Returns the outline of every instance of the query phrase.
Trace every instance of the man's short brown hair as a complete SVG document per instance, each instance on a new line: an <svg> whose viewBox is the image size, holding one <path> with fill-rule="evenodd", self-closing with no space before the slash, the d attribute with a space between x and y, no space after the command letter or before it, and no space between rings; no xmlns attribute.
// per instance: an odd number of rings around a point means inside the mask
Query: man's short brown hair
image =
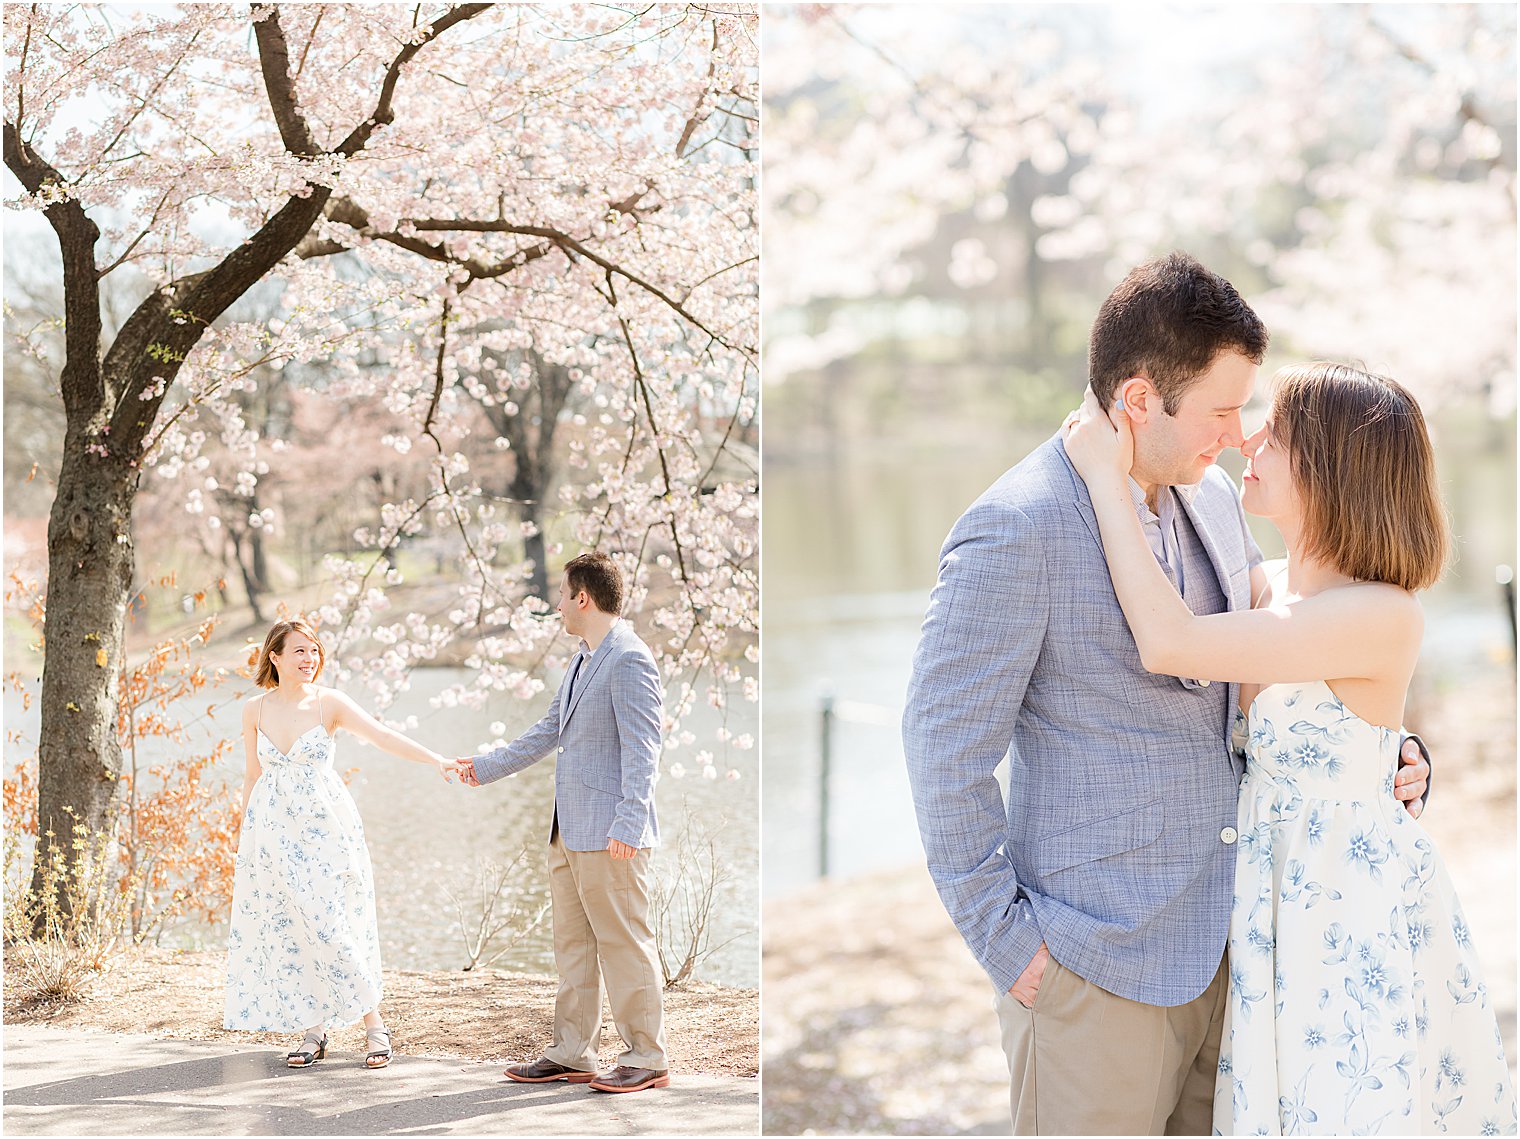
<svg viewBox="0 0 1520 1139"><path fill-rule="evenodd" d="M1221 351L1234 350L1260 365L1266 352L1268 335L1263 322L1228 281L1212 272L1186 253L1176 252L1134 268L1103 302L1092 328L1089 351L1089 386L1103 407L1113 403L1118 385L1132 376L1145 375L1158 390L1166 414L1174 416L1183 394L1210 366Z"/></svg>
<svg viewBox="0 0 1520 1139"><path fill-rule="evenodd" d="M1343 364L1319 362L1282 368L1275 377L1270 427L1285 449L1303 513L1303 540L1308 553L1356 580L1387 582L1411 591L1427 588L1439 578L1450 550L1446 517L1439 493L1433 449L1419 404L1398 382Z"/></svg>
<svg viewBox="0 0 1520 1139"><path fill-rule="evenodd" d="M614 616L620 616L624 598L624 588L622 574L616 562L606 554L592 551L580 555L566 563L564 569L570 593L574 595L584 590L598 609L604 613Z"/></svg>

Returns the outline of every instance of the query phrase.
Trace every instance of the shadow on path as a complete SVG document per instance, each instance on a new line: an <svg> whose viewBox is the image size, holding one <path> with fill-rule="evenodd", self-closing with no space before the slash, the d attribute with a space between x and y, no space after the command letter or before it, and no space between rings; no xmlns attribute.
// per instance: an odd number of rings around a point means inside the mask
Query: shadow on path
<svg viewBox="0 0 1520 1139"><path fill-rule="evenodd" d="M530 1085L507 1082L497 1065L398 1056L387 1070L365 1070L358 1054L333 1054L309 1069L286 1068L283 1053L264 1049L229 1051L222 1045L11 1026L6 1032L4 1126L8 1134L54 1134L78 1132L229 1134L539 1134L754 1133L758 1128L758 1081L735 1077L676 1075L670 1088L613 1096L566 1083Z"/></svg>

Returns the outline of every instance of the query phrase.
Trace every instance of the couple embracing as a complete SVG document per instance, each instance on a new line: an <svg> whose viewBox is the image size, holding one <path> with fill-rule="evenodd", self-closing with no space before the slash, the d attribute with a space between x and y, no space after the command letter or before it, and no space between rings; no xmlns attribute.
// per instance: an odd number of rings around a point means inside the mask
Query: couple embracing
<svg viewBox="0 0 1520 1139"><path fill-rule="evenodd" d="M1135 268L1102 305L1091 335L1089 399L1058 433L1000 479L958 520L943 549L904 716L904 745L929 867L950 915L995 986L1017 1134L1515 1133L1515 1102L1494 1015L1451 880L1419 822L1430 768L1421 744L1400 728L1423 625L1415 593L1439 577L1448 545L1430 443L1418 405L1396 382L1337 364L1284 368L1264 427L1246 437L1240 421L1268 343L1265 326L1229 283L1181 253ZM1247 529L1241 508L1272 520L1284 536L1286 561L1267 564ZM1241 495L1213 463L1227 447L1248 458ZM993 773L1007 757L1006 801Z"/></svg>
<svg viewBox="0 0 1520 1139"><path fill-rule="evenodd" d="M281 621L271 629L259 654L255 682L266 691L248 701L242 718L247 761L229 944L224 1024L234 1030L303 1032L302 1042L286 1058L290 1067L306 1067L326 1057L326 1028L364 1020L368 1068L386 1067L393 1052L379 1010L382 982L371 865L356 807L334 768L334 736L343 728L396 757L432 766L446 778L477 786L499 780L553 754L556 758L554 814L549 830L548 860L555 961L560 980L550 1045L538 1059L511 1065L504 1074L515 1081L588 1083L593 1090L622 1093L669 1085L663 1032L662 979L648 917L651 852L659 838L653 797L662 737L662 692L658 666L648 648L619 616L625 598L621 572L610 556L596 552L579 555L564 566L557 608L566 633L581 640L556 697L540 720L504 749L452 761L383 726L345 695L316 684L325 659L315 631L303 621ZM597 1073L603 984L625 1049L614 1069Z"/></svg>

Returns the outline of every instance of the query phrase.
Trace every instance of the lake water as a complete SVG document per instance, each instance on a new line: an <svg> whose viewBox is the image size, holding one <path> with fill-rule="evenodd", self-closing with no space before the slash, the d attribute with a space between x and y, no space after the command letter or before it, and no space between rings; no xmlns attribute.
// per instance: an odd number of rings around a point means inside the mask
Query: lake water
<svg viewBox="0 0 1520 1139"><path fill-rule="evenodd" d="M1002 445L841 448L831 462L814 455L766 453L764 528L764 894L772 899L816 880L819 870L821 707L825 692L836 700L831 763L830 872L837 878L923 860L897 726L942 541L958 515L1019 456L1046 438L1046 432L977 431L962 423L958 437L974 441L1000 435ZM1478 670L1511 672L1509 621L1493 579L1496 563L1514 564L1515 516L1513 450L1492 454L1442 452L1443 486L1459 539L1458 559L1445 582L1425 598L1427 626L1421 671L1429 691L1443 692ZM1271 529L1262 525L1256 535L1270 557L1281 550ZM1239 455L1221 464L1238 477Z"/></svg>
<svg viewBox="0 0 1520 1139"><path fill-rule="evenodd" d="M446 969L462 967L466 959L449 889L468 897L479 869L487 858L504 864L525 847L531 848L524 871L538 895L546 894L545 851L553 803L553 762L546 759L516 776L476 789L448 783L420 765L392 758L345 732L338 737L337 769L358 768L348 785L361 813L374 867L382 955L388 969ZM687 718L699 744L667 757L670 761L706 748L719 756L719 779L661 776L656 794L663 844L654 857L656 875L672 874L676 841L684 825L703 827L715 832L720 862L731 872L718 911L712 945L737 937L698 969L700 979L747 988L758 983L758 750L724 752L715 737L719 715L703 704ZM414 673L409 689L385 715L392 720L415 714L420 726L409 735L446 756L474 754L481 742L495 737L488 725L503 721L508 740L542 716L551 696L546 693L525 704L507 699L481 710L429 707L429 698L464 675L461 669L421 669ZM199 697L181 712L200 741L236 733L241 704L252 688L240 679L220 693ZM548 919L495 967L543 973L554 972ZM165 936L165 944L212 948L224 943L225 926L184 926ZM35 741L38 711L23 712L14 693L6 692L6 728ZM755 732L756 708L733 695L727 724L735 735ZM215 774L230 783L242 784L242 747ZM7 771L23 753L14 744L6 744ZM206 704L214 700L221 706L213 718L205 715ZM730 766L741 773L737 782L721 777Z"/></svg>

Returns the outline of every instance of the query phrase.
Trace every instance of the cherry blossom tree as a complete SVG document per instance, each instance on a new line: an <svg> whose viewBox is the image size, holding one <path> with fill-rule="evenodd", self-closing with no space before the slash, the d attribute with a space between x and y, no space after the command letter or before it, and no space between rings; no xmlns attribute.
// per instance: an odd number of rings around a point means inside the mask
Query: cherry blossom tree
<svg viewBox="0 0 1520 1139"><path fill-rule="evenodd" d="M1360 356L1394 370L1428 401L1483 397L1499 415L1513 410L1515 281L1515 16L1512 8L1478 5L1326 5L1167 14L1207 48L1171 75L1149 74L1119 9L1081 6L945 6L931 23L902 5L801 5L768 11L766 78L767 300L778 334L766 343L768 384L861 350L859 325L838 315L866 298L946 297L973 309L982 298L1027 304L1015 332L1004 317L1001 339L1049 360L1048 323L1070 324L1056 340L1080 346L1095 303L1128 267L1175 246L1191 249L1248 290L1285 352Z"/></svg>
<svg viewBox="0 0 1520 1139"><path fill-rule="evenodd" d="M535 694L555 633L528 590L517 515L475 476L476 457L511 447L512 431L487 431L476 404L515 414L533 371L487 365L531 356L562 372L588 410L564 425L569 467L580 473L544 511L562 520L566 539L618 553L633 584L630 610L652 634L673 687L667 745L695 743L679 720L697 698L722 704L756 649L756 477L727 458L754 423L758 252L755 226L756 14L742 6L339 5L197 4L167 10L36 4L7 10L4 151L14 210L39 212L55 234L61 258L64 343L56 374L66 425L49 526L40 742L39 827L57 826L68 806L94 828L106 817L122 762L114 725L126 611L136 567L133 511L146 480L175 487L190 511L218 491L246 502L248 524L278 535L282 517L259 497L259 479L288 457L248 398L267 376L290 377L323 398L375 406L405 427L376 440L426 472L426 491L386 503L348 549L328 557L332 599L319 612L342 678L359 678L383 708L414 668L463 636L477 677L442 699L478 703L497 693ZM433 612L388 613L387 591L402 575L386 555L399 541L426 534L451 544L460 571ZM105 284L137 291L132 311L106 336L101 296ZM236 306L257 287L277 290L278 317L242 319ZM208 471L216 454L235 468L230 487Z"/></svg>

